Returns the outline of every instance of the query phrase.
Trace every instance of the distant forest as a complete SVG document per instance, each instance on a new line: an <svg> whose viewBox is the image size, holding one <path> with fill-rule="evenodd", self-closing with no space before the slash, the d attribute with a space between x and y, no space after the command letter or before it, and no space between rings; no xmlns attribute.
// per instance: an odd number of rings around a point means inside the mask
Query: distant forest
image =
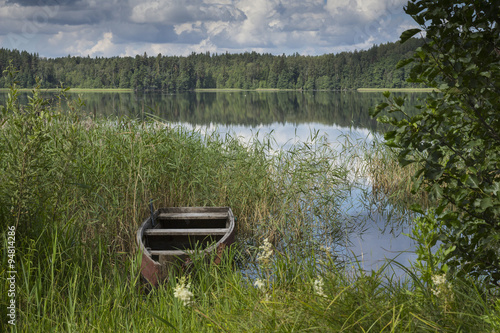
<svg viewBox="0 0 500 333"><path fill-rule="evenodd" d="M58 58L46 58L23 51L0 48L0 72L6 69L10 61L18 71L16 80L21 87L30 88L34 86L37 76L41 81L42 88L54 88L62 85L74 88L128 88L141 91L154 90L170 92L191 90L202 88L277 89L328 90L349 90L362 87L371 88L383 87L392 88L419 87L406 81L410 68L395 69L399 60L410 57L418 46L424 42L420 39L413 39L402 44L398 42L379 45L366 50L316 56L259 54L255 52L239 54L226 54L194 53L186 57L176 56L149 56L145 53L134 57L110 57L112 58L70 56ZM11 86L7 77L0 77L0 89Z"/></svg>

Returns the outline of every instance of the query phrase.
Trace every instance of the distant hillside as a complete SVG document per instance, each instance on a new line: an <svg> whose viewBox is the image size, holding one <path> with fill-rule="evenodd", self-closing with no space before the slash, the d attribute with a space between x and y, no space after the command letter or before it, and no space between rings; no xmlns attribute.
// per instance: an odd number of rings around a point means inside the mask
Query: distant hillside
<svg viewBox="0 0 500 333"><path fill-rule="evenodd" d="M0 72L6 69L10 60L19 71L17 77L20 87L32 88L36 77L40 77L43 88L59 87L61 81L66 86L78 88L131 88L137 90L183 91L197 88L288 89L319 90L347 90L361 87L382 88L416 87L405 81L409 72L409 68L395 69L397 62L410 56L416 48L422 44L422 40L412 39L403 44L397 42L374 46L368 50L318 56L285 55L279 56L258 53L228 54L194 53L186 57L172 56L149 56L98 58L68 56L54 59L41 58L38 54L30 54L24 51L0 49ZM8 79L3 76L0 80L0 88L10 86Z"/></svg>

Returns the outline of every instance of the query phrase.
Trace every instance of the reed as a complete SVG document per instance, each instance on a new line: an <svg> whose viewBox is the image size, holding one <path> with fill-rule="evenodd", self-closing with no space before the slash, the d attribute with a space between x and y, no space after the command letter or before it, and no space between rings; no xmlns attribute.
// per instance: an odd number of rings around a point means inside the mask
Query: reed
<svg viewBox="0 0 500 333"><path fill-rule="evenodd" d="M341 160L345 153L332 148L314 132L309 140L278 150L272 149L272 137L243 143L236 137L190 131L156 121L139 122L129 119L100 120L76 111L62 113L47 105L36 94L28 107L17 105L15 86L6 109L2 111L0 147L0 179L0 221L3 230L12 225L16 225L17 325L13 327L2 321L1 331L36 332L165 332L236 332L313 331L321 332L384 331L492 331L499 329L500 303L484 292L480 281L452 281L453 298L446 302L433 294L433 285L422 282L418 271L407 269L407 278L400 278L390 272L399 265L392 262L374 273L363 272L361 263L349 263L341 253L347 226L339 212L351 186L350 172L346 167L353 159ZM173 274L164 285L146 294L139 276L140 258L134 242L135 231L148 213L147 204L152 197L156 206L213 205L231 206L238 223L238 240L225 256L221 265L214 266L195 256L192 270L183 279L193 297L187 303L174 296L182 276ZM7 241L2 236L1 277L7 273ZM6 319L6 305L3 300L8 291L8 282L2 278L0 315Z"/></svg>
<svg viewBox="0 0 500 333"><path fill-rule="evenodd" d="M381 141L375 139L370 147L365 147L364 157L366 161L366 172L371 185L374 199L383 202L387 202L396 207L406 210L413 204L419 203L424 208L430 206L430 201L429 194L423 190L414 188L414 176L420 167L418 164L410 164L404 167L400 166L397 157L396 152L389 147L385 146Z"/></svg>

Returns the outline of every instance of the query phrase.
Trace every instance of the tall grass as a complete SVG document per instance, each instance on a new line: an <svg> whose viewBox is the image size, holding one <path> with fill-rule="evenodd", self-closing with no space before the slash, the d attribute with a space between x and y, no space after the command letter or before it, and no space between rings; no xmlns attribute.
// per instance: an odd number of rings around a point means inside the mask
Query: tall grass
<svg viewBox="0 0 500 333"><path fill-rule="evenodd" d="M272 137L244 144L236 137L190 131L156 121L140 122L128 119L101 120L79 113L77 103L64 113L48 105L35 94L28 106L17 105L15 86L0 121L0 181L0 221L3 230L12 225L16 225L17 325L13 327L2 321L2 331L37 332L97 332L120 331L143 332L236 332L313 331L321 332L396 331L489 331L500 329L495 318L500 312L500 303L494 304L477 281L453 281L449 299L440 299L433 294L433 286L422 282L416 272L409 270L406 280L390 274L390 264L373 273L365 273L358 264L348 265L339 254L348 226L342 219L342 206L349 189L349 172L340 161L342 155L313 133L309 140L278 151L273 150ZM139 275L140 257L133 239L137 228L148 213L147 204L152 197L156 206L230 206L237 217L237 241L219 266L210 265L204 260L194 258L194 268L187 278L194 296L192 305L186 306L172 293L180 277L174 275L161 287L145 294ZM6 319L7 271L7 242L3 236L2 249L0 316ZM270 242L272 254L266 262L255 260L266 237ZM263 285L254 285L258 278Z"/></svg>
<svg viewBox="0 0 500 333"><path fill-rule="evenodd" d="M413 177L420 167L415 164L410 164L404 167L399 166L396 152L389 147L385 146L379 138L375 138L370 147L364 147L364 157L366 164L366 175L370 182L372 187L372 192L375 200L388 203L403 210L408 208L413 204L417 203L424 207L429 207L431 203L428 193L420 189L414 188L414 181Z"/></svg>

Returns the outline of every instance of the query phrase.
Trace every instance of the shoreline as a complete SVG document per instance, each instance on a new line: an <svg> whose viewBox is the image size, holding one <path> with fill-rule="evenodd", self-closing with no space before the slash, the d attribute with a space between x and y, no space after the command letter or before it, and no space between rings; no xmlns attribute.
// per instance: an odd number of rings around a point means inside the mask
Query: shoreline
<svg viewBox="0 0 500 333"><path fill-rule="evenodd" d="M201 88L197 89L178 92L168 92L159 90L151 91L140 91L147 93L154 92L167 93L169 94L174 93L197 92L241 92L245 91L266 92L288 92L292 91L301 92L345 92L349 91L362 92L382 92L386 91L399 92L427 92L438 91L438 89L430 88L357 88L342 90L320 90L322 89L314 90L292 89L264 88L252 89L224 88ZM73 93L133 93L140 92L130 88L71 88L66 92ZM60 92L61 88L40 88L40 92ZM34 90L33 88L18 88L17 90L21 92L30 92ZM0 88L0 92L8 92L11 88Z"/></svg>
<svg viewBox="0 0 500 333"><path fill-rule="evenodd" d="M134 92L134 90L133 89L125 88L70 88L70 89L65 92L71 93L88 92ZM57 88L40 88L39 91L43 93L44 92L59 92L65 89ZM18 88L16 89L20 92L30 92L34 90L34 88ZM0 92L6 92L10 91L10 88L0 88Z"/></svg>
<svg viewBox="0 0 500 333"><path fill-rule="evenodd" d="M359 88L355 90L358 92L382 92L386 91L399 92L428 92L439 91L438 89L432 88Z"/></svg>

